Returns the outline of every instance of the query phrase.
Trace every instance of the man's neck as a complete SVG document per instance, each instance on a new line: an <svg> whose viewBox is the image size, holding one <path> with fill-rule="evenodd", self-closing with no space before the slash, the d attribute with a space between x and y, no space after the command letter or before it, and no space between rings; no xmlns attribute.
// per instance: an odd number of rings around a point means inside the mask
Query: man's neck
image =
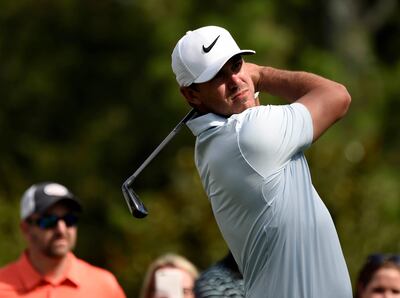
<svg viewBox="0 0 400 298"><path fill-rule="evenodd" d="M37 252L28 250L27 253L28 258L32 265L41 275L51 279L52 280L57 280L65 275L65 270L68 268L70 261L68 254L64 256L60 257L50 257Z"/></svg>

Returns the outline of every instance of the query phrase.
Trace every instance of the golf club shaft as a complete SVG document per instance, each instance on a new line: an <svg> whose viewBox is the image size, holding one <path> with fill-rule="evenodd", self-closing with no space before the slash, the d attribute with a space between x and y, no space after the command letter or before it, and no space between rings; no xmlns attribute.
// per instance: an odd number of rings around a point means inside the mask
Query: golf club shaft
<svg viewBox="0 0 400 298"><path fill-rule="evenodd" d="M130 211L134 217L141 218L147 216L147 210L144 205L140 200L138 196L131 187L133 183L136 178L142 171L159 153L170 141L180 130L183 125L189 120L195 116L196 112L193 108L176 126L168 135L157 147L146 159L136 171L123 183L122 190Z"/></svg>
<svg viewBox="0 0 400 298"><path fill-rule="evenodd" d="M136 171L127 179L125 183L129 187L135 179L142 171L155 157L170 141L180 130L183 125L189 120L193 117L196 112L193 108L176 126L168 135L156 148L146 159Z"/></svg>

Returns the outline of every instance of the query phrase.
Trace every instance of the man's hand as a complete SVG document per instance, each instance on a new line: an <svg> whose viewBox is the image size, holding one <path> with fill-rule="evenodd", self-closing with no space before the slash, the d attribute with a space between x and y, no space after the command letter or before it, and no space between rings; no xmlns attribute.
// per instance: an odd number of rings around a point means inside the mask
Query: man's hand
<svg viewBox="0 0 400 298"><path fill-rule="evenodd" d="M255 93L260 91L258 84L259 86L260 79L260 75L262 71L262 67L252 63L248 63L246 62L242 65L244 65L245 69L246 72L250 74L251 77L254 84Z"/></svg>

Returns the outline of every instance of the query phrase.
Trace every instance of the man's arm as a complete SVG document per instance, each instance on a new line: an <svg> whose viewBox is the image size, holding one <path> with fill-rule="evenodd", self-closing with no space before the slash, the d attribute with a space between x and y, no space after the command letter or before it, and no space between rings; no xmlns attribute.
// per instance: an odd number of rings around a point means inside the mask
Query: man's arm
<svg viewBox="0 0 400 298"><path fill-rule="evenodd" d="M310 113L313 121L313 141L316 141L329 127L346 114L351 101L351 97L344 86L338 83L314 74L300 71L289 71L281 70L270 67L264 67L249 63L246 63L246 68L250 73L254 82L256 91L266 92L274 96L278 96L290 102L299 102L306 106Z"/></svg>

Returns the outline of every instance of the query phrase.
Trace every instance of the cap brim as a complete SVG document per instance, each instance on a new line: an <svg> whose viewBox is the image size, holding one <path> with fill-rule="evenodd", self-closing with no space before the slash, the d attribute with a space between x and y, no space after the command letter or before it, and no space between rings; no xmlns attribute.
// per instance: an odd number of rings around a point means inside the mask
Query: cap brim
<svg viewBox="0 0 400 298"><path fill-rule="evenodd" d="M62 203L73 211L77 212L81 212L82 208L80 204L76 199L68 197L61 197L63 198L57 197L49 197L45 204L38 205L36 208L35 212L39 213L40 214L45 213L49 208L58 203Z"/></svg>
<svg viewBox="0 0 400 298"><path fill-rule="evenodd" d="M228 60L232 58L233 56L241 54L242 55L248 55L255 54L255 51L251 50L242 50L226 55L214 63L203 72L198 78L194 80L194 83L203 83L209 81L214 78L217 73L218 73Z"/></svg>

